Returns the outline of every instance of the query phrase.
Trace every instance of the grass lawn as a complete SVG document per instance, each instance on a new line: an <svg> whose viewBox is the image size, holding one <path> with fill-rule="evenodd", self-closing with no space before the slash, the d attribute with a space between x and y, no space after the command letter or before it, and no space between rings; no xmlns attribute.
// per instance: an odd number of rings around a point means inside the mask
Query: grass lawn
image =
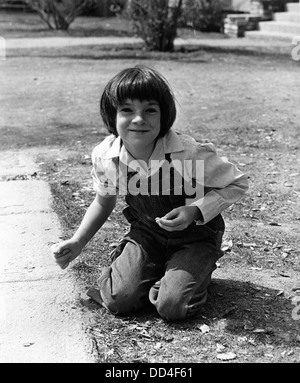
<svg viewBox="0 0 300 383"><path fill-rule="evenodd" d="M112 18L84 17L79 17L72 23L67 31L50 30L46 24L34 13L4 12L0 12L1 35L7 38L17 38L40 37L65 36L81 37L84 36L127 36L132 34L130 21L126 21L118 17Z"/></svg>
<svg viewBox="0 0 300 383"><path fill-rule="evenodd" d="M299 90L300 86L299 63L284 55L240 54L204 50L189 53L159 54L129 50L100 51L99 47L72 47L65 52L55 48L32 52L16 51L4 61L0 61L1 77L0 150L26 150L34 153L41 167L39 175L50 183L53 194L53 205L63 224L63 238L72 235L94 195L90 174L91 166L90 152L107 134L99 115L99 97L108 79L122 68L141 62L154 66L165 75L172 85L178 102L178 118L174 129L192 135L201 142L213 142L217 148L250 177L250 190L247 197L224 213L227 229L224 243L224 254L214 275L208 302L197 317L182 323L166 323L150 308L132 317L114 317L83 296L78 301L87 318L87 329L92 337L98 362L223 362L229 354L233 362L300 362L300 322L292 317L294 306L292 300L298 294L292 288L299 279L299 191ZM79 259L75 261L71 269L81 285L83 291L97 280L102 266L110 264L109 254L129 228L122 215L124 201L120 199L116 208L105 225L88 245ZM23 22L26 15L12 17L14 27L6 29L8 36L49 35L31 15L31 27L26 29ZM79 23L75 35L87 35L86 26ZM97 27L91 27L95 34L98 26L103 30L107 21L97 19ZM118 23L117 33L125 32L119 20L112 20Z"/></svg>

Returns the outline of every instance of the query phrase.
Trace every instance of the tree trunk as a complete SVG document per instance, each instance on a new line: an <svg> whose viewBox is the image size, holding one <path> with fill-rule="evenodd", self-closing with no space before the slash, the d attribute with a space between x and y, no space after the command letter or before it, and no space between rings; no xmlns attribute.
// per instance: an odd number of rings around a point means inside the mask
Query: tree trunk
<svg viewBox="0 0 300 383"><path fill-rule="evenodd" d="M70 23L66 21L65 17L59 14L57 14L56 21L56 29L61 30L68 30Z"/></svg>
<svg viewBox="0 0 300 383"><path fill-rule="evenodd" d="M146 49L153 51L174 51L174 42L177 32L177 22L181 12L183 0L179 0L176 5L173 0L172 1L173 6L169 5L172 0L131 0L131 16L136 21L137 31L140 36L145 41Z"/></svg>

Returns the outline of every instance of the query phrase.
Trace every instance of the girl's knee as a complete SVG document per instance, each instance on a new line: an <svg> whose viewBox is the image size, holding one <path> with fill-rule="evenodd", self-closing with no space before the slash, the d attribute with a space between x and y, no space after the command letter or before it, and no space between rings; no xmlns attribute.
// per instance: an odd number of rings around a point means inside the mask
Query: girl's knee
<svg viewBox="0 0 300 383"><path fill-rule="evenodd" d="M180 321L192 317L197 314L206 301L207 299L207 291L205 288L202 292L192 296L185 296L180 293L172 292L164 296L160 296L157 300L155 304L157 310L160 316L164 319L168 321Z"/></svg>
<svg viewBox="0 0 300 383"><path fill-rule="evenodd" d="M161 279L152 286L149 292L149 298L150 302L154 305L159 315L164 319L170 321L179 321L184 319L186 315L186 303L184 302L182 294L178 290L174 289L169 289L165 283Z"/></svg>
<svg viewBox="0 0 300 383"><path fill-rule="evenodd" d="M138 302L139 302L137 289L135 289L133 285L121 283L118 279L112 277L112 267L108 267L102 269L102 274L98 280L98 284L102 300L103 300L103 306L109 310L112 313L116 315L124 315L129 313L135 310Z"/></svg>
<svg viewBox="0 0 300 383"><path fill-rule="evenodd" d="M187 315L187 303L179 296L175 294L170 294L167 296L163 297L157 301L156 306L157 311L162 318L168 321L180 321L185 319Z"/></svg>
<svg viewBox="0 0 300 383"><path fill-rule="evenodd" d="M107 308L109 311L115 315L125 315L133 312L137 310L142 307L143 303L143 297L139 289L128 288L120 286L112 286L111 280L105 280L100 287L100 291L103 302L103 306Z"/></svg>
<svg viewBox="0 0 300 383"><path fill-rule="evenodd" d="M136 310L134 297L131 296L122 292L120 292L113 295L109 294L103 294L102 292L103 298L103 304L112 314L117 315L125 315Z"/></svg>

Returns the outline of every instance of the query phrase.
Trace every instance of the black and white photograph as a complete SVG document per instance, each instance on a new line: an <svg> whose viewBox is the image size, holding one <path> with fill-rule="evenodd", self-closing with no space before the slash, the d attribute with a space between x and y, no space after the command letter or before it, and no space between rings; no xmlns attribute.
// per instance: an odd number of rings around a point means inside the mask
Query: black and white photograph
<svg viewBox="0 0 300 383"><path fill-rule="evenodd" d="M0 0L0 364L93 364L100 368L96 375L105 381L151 381L171 379L192 379L203 374L203 366L279 365L300 364L300 1L292 0Z"/></svg>

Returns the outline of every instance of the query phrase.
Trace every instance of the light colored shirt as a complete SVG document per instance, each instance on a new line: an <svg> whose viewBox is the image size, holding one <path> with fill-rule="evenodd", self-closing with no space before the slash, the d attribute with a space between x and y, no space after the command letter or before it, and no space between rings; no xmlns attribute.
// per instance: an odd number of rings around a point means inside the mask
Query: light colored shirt
<svg viewBox="0 0 300 383"><path fill-rule="evenodd" d="M248 177L244 174L232 163L225 158L218 155L215 146L211 143L199 143L190 136L183 134L179 134L171 130L163 137L159 138L149 160L148 164L142 161L137 161L125 148L120 138L113 135L106 137L99 145L94 148L92 155L93 166L92 171L94 189L100 196L108 196L116 194L120 194L125 195L128 191L126 187L126 183L121 179L117 164L121 163L130 169L137 171L141 179L146 179L158 171L158 164L165 159L166 154L170 154L172 160L179 169L182 164L181 171L186 181L190 181L194 179L208 190L207 194L202 193L200 197L193 200L190 204L197 206L201 211L203 218L198 224L204 224L208 222L228 207L236 202L244 195L248 188ZM198 163L203 166L197 167L188 165ZM196 174L197 169L202 174Z"/></svg>

